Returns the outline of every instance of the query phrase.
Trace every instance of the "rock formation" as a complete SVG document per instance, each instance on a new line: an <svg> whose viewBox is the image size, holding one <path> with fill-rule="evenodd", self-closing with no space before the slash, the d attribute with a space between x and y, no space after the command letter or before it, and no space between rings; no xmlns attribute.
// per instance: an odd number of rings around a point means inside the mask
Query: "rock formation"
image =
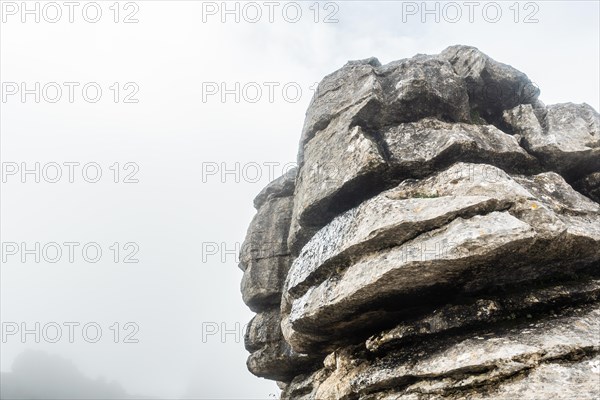
<svg viewBox="0 0 600 400"><path fill-rule="evenodd" d="M283 399L329 400L516 399L600 399L600 133L598 113L589 106L568 103L546 106L538 99L539 91L523 72L496 61L472 47L453 46L434 56L419 55L382 66L375 58L351 62L322 80L307 112L300 144L298 167L268 185L254 200L258 211L249 228L241 254L243 300L257 314L247 328L248 369L255 375L279 381Z"/></svg>

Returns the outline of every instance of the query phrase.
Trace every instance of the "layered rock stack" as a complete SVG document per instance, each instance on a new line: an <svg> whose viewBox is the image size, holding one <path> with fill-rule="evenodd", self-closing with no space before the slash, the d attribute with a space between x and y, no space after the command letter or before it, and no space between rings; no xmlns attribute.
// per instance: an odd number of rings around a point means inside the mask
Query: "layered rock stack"
<svg viewBox="0 0 600 400"><path fill-rule="evenodd" d="M599 114L587 104L559 104L546 106L538 99L539 91L526 75L470 47L453 46L434 56L419 55L382 66L375 58L353 62L323 79L308 110L300 144L298 167L267 186L254 201L258 212L250 226L241 256L243 301L257 314L247 329L248 367L255 375L279 381L283 399L329 400L514 399L596 399L600 397L600 138Z"/></svg>

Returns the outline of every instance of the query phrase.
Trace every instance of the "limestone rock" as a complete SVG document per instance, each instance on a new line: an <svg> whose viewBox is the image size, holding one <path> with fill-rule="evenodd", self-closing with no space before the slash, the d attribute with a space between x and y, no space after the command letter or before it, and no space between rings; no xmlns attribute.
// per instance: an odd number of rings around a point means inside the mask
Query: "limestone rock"
<svg viewBox="0 0 600 400"><path fill-rule="evenodd" d="M525 291L482 294L476 298L468 299L456 302L451 301L429 313L403 321L393 328L371 337L366 342L367 349L372 352L378 352L426 336L455 331L459 328L472 327L483 323L489 326L494 323L513 320L517 318L530 318L546 309L557 310L567 305L593 302L600 299L600 280L592 279L583 283L575 281L546 287L533 287Z"/></svg>
<svg viewBox="0 0 600 400"><path fill-rule="evenodd" d="M510 171L537 170L537 161L521 148L515 138L504 133L492 125L474 125L463 123L449 123L428 118L410 123L402 123L387 129L375 136L366 132L358 126L348 133L342 120L337 120L306 146L305 163L300 173L296 192L292 226L289 243L295 255L314 233L334 216L350 208L360 201L403 179L422 177L458 161L484 162L500 166Z"/></svg>
<svg viewBox="0 0 600 400"><path fill-rule="evenodd" d="M434 344L425 341L392 351L370 361L364 354L364 349L359 346L341 347L327 357L322 368L291 383L283 394L281 399L294 399L294 390L310 393L312 397L301 397L327 400L356 398L363 400L386 399L426 399L441 398L456 399L503 398L527 390L528 385L539 385L545 376L561 376L555 383L545 386L545 393L562 395L563 385L569 394L587 395L597 393L598 388L594 383L600 375L597 362L600 351L600 341L598 336L600 309L586 306L569 309L559 314L538 320L521 319L510 327L483 327L476 335L463 333L441 338ZM525 394L532 399L538 399L536 392ZM584 384L582 388L576 388L575 381Z"/></svg>
<svg viewBox="0 0 600 400"><path fill-rule="evenodd" d="M347 109L359 109L370 101L376 99L380 92L380 85L376 73L376 68L380 65L378 61L366 62L350 62L342 68L324 78L318 85L307 112L302 133L300 150L302 155L302 146L312 139L316 133L325 129L335 119L346 113Z"/></svg>
<svg viewBox="0 0 600 400"><path fill-rule="evenodd" d="M403 351L398 353L392 353L363 368L356 368L349 383L352 392L363 393L405 387L405 393L414 393L440 395L447 391L467 390L483 382L496 381L508 378L520 372L525 372L542 364L548 364L580 358L585 355L592 356L598 355L600 351L600 341L598 337L600 316L600 310L583 308L569 315L531 322L521 322L511 329L488 331L484 330L475 337L460 336L451 338L442 348L430 349L425 346L414 348L421 353ZM322 398L340 398L331 396ZM460 378L467 374L466 378Z"/></svg>
<svg viewBox="0 0 600 400"><path fill-rule="evenodd" d="M465 83L454 71L450 63L436 56L418 55L412 58L393 62L376 69L381 90L377 99L368 103L366 107L360 110L354 118L356 124L363 126L368 129L375 129L429 117L456 122L470 120L467 91Z"/></svg>
<svg viewBox="0 0 600 400"><path fill-rule="evenodd" d="M311 236L334 217L405 178L420 177L458 161L487 162L516 172L535 168L536 160L525 152L514 138L487 123L502 126L502 112L521 104L540 104L537 100L538 92L524 74L509 66L496 62L475 48L454 45L437 56L419 55L382 66L374 59L352 62L328 76L320 83L308 109L300 143L298 180L295 193L296 198L289 241L290 250L295 256ZM493 88L502 93L489 92Z"/></svg>
<svg viewBox="0 0 600 400"><path fill-rule="evenodd" d="M289 244L291 249L297 251L300 246L306 242L313 230L321 227L340 210L346 209L354 203L351 199L347 200L349 205L344 204L340 197L350 197L350 192L357 191L364 193L377 190L380 185L376 177L382 175L385 165L385 161L373 139L358 126L348 130L348 121L338 117L308 144L305 150L305 162L299 173L294 201L293 218Z"/></svg>
<svg viewBox="0 0 600 400"><path fill-rule="evenodd" d="M540 123L531 105L521 105L504 112L505 122L520 136L523 147L536 156L550 169L561 173L569 180L579 179L588 173L600 170L600 122L598 113L586 104L578 105L570 103L550 105Z"/></svg>
<svg viewBox="0 0 600 400"><path fill-rule="evenodd" d="M503 111L514 107L520 104L530 104L535 103L540 91L529 79L525 74L508 65L496 61L474 47L464 46L452 46L441 52L441 57L451 63L455 71L467 84L471 108L485 120L491 123L495 123L501 120Z"/></svg>
<svg viewBox="0 0 600 400"><path fill-rule="evenodd" d="M296 353L283 338L280 326L280 316L278 306L270 310L259 313L248 324L244 339L246 349L251 352L247 362L248 369L257 376L280 381L288 381L304 370L309 370L315 363L315 358L305 354Z"/></svg>
<svg viewBox="0 0 600 400"><path fill-rule="evenodd" d="M288 169L285 174L275 180L265 187L254 199L254 205L257 210L263 206L267 200L278 197L285 197L292 196L294 192L296 175L297 175L297 167Z"/></svg>
<svg viewBox="0 0 600 400"><path fill-rule="evenodd" d="M436 56L420 55L382 65L374 58L350 62L321 81L308 109L300 142L297 167L268 185L255 199L256 212L241 252L242 298L256 314L245 334L249 370L256 375L278 381L282 400L335 400L600 399L600 138L598 113L586 104L545 105L538 97L539 91L524 73L494 60L474 47L452 46Z"/></svg>
<svg viewBox="0 0 600 400"><path fill-rule="evenodd" d="M450 165L457 161L486 163L497 166L511 172L535 171L537 167L536 160L520 147L515 138L501 131L493 125L477 125L462 123L450 123L428 118L417 122L397 125L383 132L382 136L389 155L389 162L392 168L396 170L394 176L403 178L412 177L423 177Z"/></svg>
<svg viewBox="0 0 600 400"><path fill-rule="evenodd" d="M366 127L380 127L401 122L415 121L425 117L434 117L456 121L466 121L470 120L467 91L464 81L457 76L449 62L438 57L419 55L409 59L401 60L382 66L375 58L349 63L339 70L325 77L319 84L307 112L301 142L301 148L334 120L344 115L351 116L354 120L353 125L360 125ZM303 157L298 161L303 162Z"/></svg>
<svg viewBox="0 0 600 400"><path fill-rule="evenodd" d="M326 337L329 345L336 343L335 336L389 320L391 311L401 311L399 299L439 287L459 286L461 290L476 291L492 285L516 283L564 272L569 268L591 267L600 261L600 206L574 191L558 174L545 173L530 177L512 177L494 166L459 163L423 181L408 181L370 200L340 216L314 236L294 262L286 282L283 311L292 330L307 334L314 332ZM286 338L296 351L308 351L316 344L304 337L290 335L290 330L284 330ZM389 304L385 311L380 309L383 302ZM561 193L560 198L551 194L555 192Z"/></svg>
<svg viewBox="0 0 600 400"><path fill-rule="evenodd" d="M255 198L257 212L248 230L245 242L242 246L240 257L240 267L244 272L241 285L242 298L251 309L258 313L248 325L244 339L246 348L251 353L247 361L247 367L254 374L258 376L281 381L289 381L300 372L310 368L315 362L314 357L295 353L284 339L281 331L279 311L283 284L291 263L291 258L287 245L287 238L290 226L296 170L293 169L271 183Z"/></svg>
<svg viewBox="0 0 600 400"><path fill-rule="evenodd" d="M291 271L288 276L289 281L286 290L293 294L301 291L301 287L307 288L320 278L331 275L339 266L363 254L399 245L425 232L435 229L460 216L467 217L507 207L509 203L486 196L471 196L399 199L393 197L394 191L388 191L339 216L315 235L295 260Z"/></svg>
<svg viewBox="0 0 600 400"><path fill-rule="evenodd" d="M241 287L244 301L253 310L259 310L266 306L278 304L280 300L282 286L291 263L291 258L288 251L286 239L289 229L293 201L292 197L275 197L265 203L258 211L250 226L246 239L241 248L240 266L244 271Z"/></svg>

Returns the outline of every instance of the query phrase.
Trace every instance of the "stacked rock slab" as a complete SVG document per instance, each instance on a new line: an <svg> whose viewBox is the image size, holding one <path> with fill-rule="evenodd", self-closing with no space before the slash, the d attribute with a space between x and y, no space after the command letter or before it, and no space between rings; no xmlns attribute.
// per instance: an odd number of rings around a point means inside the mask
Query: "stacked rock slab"
<svg viewBox="0 0 600 400"><path fill-rule="evenodd" d="M292 169L278 179L270 183L256 198L254 203L257 213L250 225L246 238L241 250L239 267L244 271L241 287L244 302L257 314L248 325L244 339L246 349L251 352L247 362L248 369L257 376L282 381L289 381L300 372L309 370L318 357L296 353L283 337L280 325L280 307L282 290L292 259L288 250L287 241L291 217L296 170Z"/></svg>
<svg viewBox="0 0 600 400"><path fill-rule="evenodd" d="M600 399L600 133L598 113L589 106L568 103L546 106L538 99L539 91L523 72L496 61L472 47L453 46L434 56L419 55L382 66L375 58L351 62L322 81L308 109L300 145L297 169L269 185L255 200L258 212L250 227L242 255L244 301L258 313L247 330L248 367L254 374L278 380L283 390L282 399L331 400L516 399Z"/></svg>

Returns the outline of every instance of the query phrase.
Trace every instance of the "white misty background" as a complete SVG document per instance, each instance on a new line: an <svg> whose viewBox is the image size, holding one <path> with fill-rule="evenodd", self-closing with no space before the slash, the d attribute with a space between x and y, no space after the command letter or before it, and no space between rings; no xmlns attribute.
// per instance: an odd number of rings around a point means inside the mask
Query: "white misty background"
<svg viewBox="0 0 600 400"><path fill-rule="evenodd" d="M313 2L301 3L305 15L296 23L287 22L276 11L275 22L220 21L220 13L202 22L202 1L138 1L137 24L113 23L108 8L113 2L100 2L106 14L100 22L21 23L18 17L9 17L0 28L0 77L3 82L98 82L105 90L103 101L93 104L78 99L74 103L22 102L12 97L1 105L1 159L3 163L97 162L106 174L100 182L20 183L18 176L1 185L1 237L3 242L99 242L106 250L113 242L139 244L138 264L113 263L109 252L98 262L23 263L14 256L1 266L1 322L40 323L73 321L98 323L104 330L103 340L91 345L77 336L73 344L63 339L57 343L10 338L0 352L3 382L18 386L22 377L37 378L35 390L47 393L60 389L61 380L76 382L101 397L132 395L160 398L265 399L279 391L274 383L254 377L246 370L242 331L202 341L203 324L214 323L235 331L254 316L242 303L239 285L242 274L231 255L202 258L202 243L225 243L229 250L242 241L254 211L251 200L269 180L267 162L277 174L296 159L297 145L314 84L349 60L377 56L383 64L419 53L434 54L453 44L474 45L495 59L525 72L541 89L544 103L586 102L598 110L599 35L597 2L538 2L537 23L523 23L524 9L516 23L507 3L502 3L503 17L496 24L485 21L478 12L472 24L465 15L456 23L413 16L402 22L402 2L337 2L336 23L323 23L323 13L316 24L309 8ZM203 103L202 94L207 82L239 84L277 82L272 103L264 86L263 96L255 103L211 96ZM202 180L203 163L212 163L232 169L253 163L264 166L258 182L244 181L243 174L214 175ZM134 82L139 88L137 104L114 103L107 88L114 83ZM139 167L137 184L112 183L109 167L115 163L135 162ZM139 325L138 343L114 343L109 326L130 321ZM297 102L286 101L280 88L287 83L295 83L303 90ZM54 380L42 379L46 370L54 370Z"/></svg>

